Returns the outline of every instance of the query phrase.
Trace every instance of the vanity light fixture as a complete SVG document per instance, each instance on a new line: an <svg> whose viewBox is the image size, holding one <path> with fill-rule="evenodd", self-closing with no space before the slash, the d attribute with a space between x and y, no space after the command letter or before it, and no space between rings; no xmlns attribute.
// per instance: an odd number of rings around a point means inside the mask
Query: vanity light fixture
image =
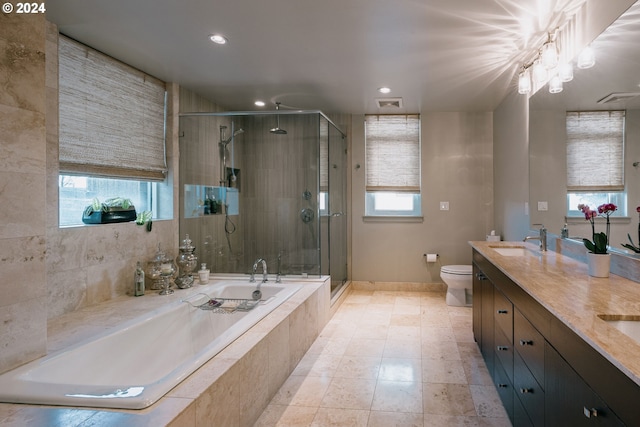
<svg viewBox="0 0 640 427"><path fill-rule="evenodd" d="M378 88L378 90L380 93L387 94L391 92L391 89L388 87L382 87Z"/></svg>
<svg viewBox="0 0 640 427"><path fill-rule="evenodd" d="M209 39L213 42L217 44L223 45L227 43L228 41L228 39L224 36L220 34L211 34L210 36L209 34Z"/></svg>
<svg viewBox="0 0 640 427"><path fill-rule="evenodd" d="M558 93L563 91L563 83L573 80L574 74L572 61L565 60L566 52L563 53L559 43L562 39L558 38L559 30L557 27L554 31L549 33L547 40L535 53L530 62L525 62L522 66L522 70L518 76L518 92L521 94L530 94L534 88L537 89L549 83L549 93ZM595 56L591 47L587 46L580 54L577 60L577 67L583 69L592 67L595 63Z"/></svg>

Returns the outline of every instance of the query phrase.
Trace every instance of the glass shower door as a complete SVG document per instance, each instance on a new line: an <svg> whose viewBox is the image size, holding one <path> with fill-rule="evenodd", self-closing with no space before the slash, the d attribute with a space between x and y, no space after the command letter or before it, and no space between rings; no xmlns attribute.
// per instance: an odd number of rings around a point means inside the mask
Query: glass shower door
<svg viewBox="0 0 640 427"><path fill-rule="evenodd" d="M329 228L329 265L331 277L331 295L334 296L346 282L347 278L347 182L346 178L347 156L346 138L333 126L329 124L328 176L329 186L328 202L329 208L328 222Z"/></svg>

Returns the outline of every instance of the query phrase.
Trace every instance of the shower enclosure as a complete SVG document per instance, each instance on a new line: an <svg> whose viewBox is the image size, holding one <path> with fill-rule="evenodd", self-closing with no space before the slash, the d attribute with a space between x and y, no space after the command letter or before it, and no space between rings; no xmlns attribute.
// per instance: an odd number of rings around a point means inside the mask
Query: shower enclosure
<svg viewBox="0 0 640 427"><path fill-rule="evenodd" d="M250 273L254 262L260 258L266 260L269 274L294 275L331 275L333 296L347 280L347 141L344 133L321 111L277 111L265 112L188 113L180 115L180 236L189 235L195 246L198 259L216 273Z"/></svg>

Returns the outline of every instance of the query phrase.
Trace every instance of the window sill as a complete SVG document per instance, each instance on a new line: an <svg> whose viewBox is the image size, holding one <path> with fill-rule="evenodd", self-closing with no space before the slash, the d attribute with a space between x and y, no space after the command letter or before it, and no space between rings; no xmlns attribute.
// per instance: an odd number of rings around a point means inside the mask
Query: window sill
<svg viewBox="0 0 640 427"><path fill-rule="evenodd" d="M86 227L102 226L106 225L129 224L133 224L137 225L135 221L127 221L123 222L117 222L97 224L86 224L82 223L78 224L58 225L58 229L66 229ZM152 221L153 223L165 221L171 221L171 218L163 218L161 219L153 219ZM141 225L139 225L141 228L145 228Z"/></svg>
<svg viewBox="0 0 640 427"><path fill-rule="evenodd" d="M424 222L423 216L363 216L363 222L384 222L405 223L420 223Z"/></svg>
<svg viewBox="0 0 640 427"><path fill-rule="evenodd" d="M568 224L589 224L589 220L586 220L584 216L565 216L565 222ZM624 217L617 216L615 217L611 216L610 219L610 224L627 224L631 223L631 217L626 216ZM596 224L602 224L606 223L606 219L598 216L595 220Z"/></svg>

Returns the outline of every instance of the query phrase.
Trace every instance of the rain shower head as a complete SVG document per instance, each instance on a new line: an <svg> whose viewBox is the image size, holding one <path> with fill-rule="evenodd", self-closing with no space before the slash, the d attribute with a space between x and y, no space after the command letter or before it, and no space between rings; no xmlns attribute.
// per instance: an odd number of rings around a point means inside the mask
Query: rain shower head
<svg viewBox="0 0 640 427"><path fill-rule="evenodd" d="M270 129L270 133L275 134L282 135L287 134L287 131L283 129L280 128L279 115L278 113L277 116L277 126L274 128ZM279 111L280 102L276 102L276 111Z"/></svg>

